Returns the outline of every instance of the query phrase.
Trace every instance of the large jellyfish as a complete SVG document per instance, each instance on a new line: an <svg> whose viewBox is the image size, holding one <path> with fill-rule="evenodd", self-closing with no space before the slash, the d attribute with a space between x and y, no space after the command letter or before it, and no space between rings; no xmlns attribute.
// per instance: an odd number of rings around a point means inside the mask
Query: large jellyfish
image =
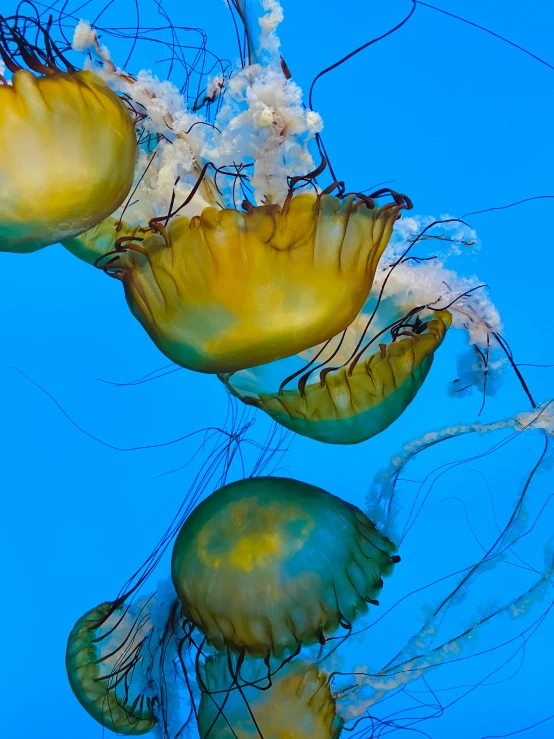
<svg viewBox="0 0 554 739"><path fill-rule="evenodd" d="M230 209L205 208L198 217L174 217L162 234L151 234L130 245L112 272L122 280L131 310L161 351L174 362L187 368L205 372L233 371L295 353L327 339L346 327L360 310L370 289L378 260L387 242L401 206L394 205L370 209L363 201L341 200L330 195L299 194L292 198L286 207L272 204L259 206L246 213Z"/></svg>
<svg viewBox="0 0 554 739"><path fill-rule="evenodd" d="M172 560L172 578L185 613L215 647L265 657L271 654L279 656L317 642L325 643L326 635L341 626L349 630L356 617L367 610L367 603L374 602L383 583L382 576L390 573L396 558L392 544L380 534L360 510L319 488L294 480L273 477L246 479L226 486L203 501L185 522L175 542Z"/></svg>
<svg viewBox="0 0 554 739"><path fill-rule="evenodd" d="M220 652L209 657L198 669L199 674L198 683L202 694L198 714L198 726L201 739L246 739L263 737L267 739L285 739L290 736L299 739L337 739L341 732L343 721L338 715L326 673L319 670L316 664L293 660L274 673L269 673L263 661L248 659L242 663L239 675L235 658L229 663L229 655Z"/></svg>
<svg viewBox="0 0 554 739"><path fill-rule="evenodd" d="M7 18L0 17L0 55L12 76L10 82L0 75L0 136L3 143L0 155L0 180L3 184L0 196L0 251L17 252L32 252L90 229L118 208L131 189L137 154L137 145L133 119L122 99L115 94L104 80L91 71L77 71L51 40L48 30L35 21L18 16ZM24 36L25 21L38 36L44 36L45 50L41 50ZM57 65L64 64L65 72Z"/></svg>
<svg viewBox="0 0 554 739"><path fill-rule="evenodd" d="M335 182L323 189L316 181L328 166L324 155L316 168L308 146L322 126L319 116L301 106L301 92L274 53L262 64L250 64L228 82L228 101L220 111L221 127L209 125L195 112L188 110L175 89L161 105L156 93L160 83L142 74L135 80L116 70L90 28L82 24L76 33L76 48L88 48L102 63L101 72L112 85L146 109L144 125L164 136L152 153L141 152L132 199L114 217L120 216L114 232L111 219L90 234L63 243L68 249L122 282L129 307L159 349L171 360L185 368L208 373L232 372L302 352L344 330L355 318L367 299L380 258L404 209L412 208L410 199L383 187L370 194L346 193L343 183ZM229 157L245 161L243 167L228 166ZM301 191L310 185L314 192Z"/></svg>

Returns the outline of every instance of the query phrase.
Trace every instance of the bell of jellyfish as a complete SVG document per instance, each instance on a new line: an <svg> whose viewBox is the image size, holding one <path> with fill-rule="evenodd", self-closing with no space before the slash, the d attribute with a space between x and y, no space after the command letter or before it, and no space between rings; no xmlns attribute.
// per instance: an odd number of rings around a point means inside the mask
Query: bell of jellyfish
<svg viewBox="0 0 554 739"><path fill-rule="evenodd" d="M349 629L357 616L367 611L367 603L374 603L383 582L382 576L390 573L395 562L394 547L359 509L317 487L286 478L262 477L241 480L221 488L202 502L184 523L175 542L172 559L172 579L185 614L217 649L224 649L259 657L278 656L295 652L303 645L325 643L326 635L341 627Z"/></svg>
<svg viewBox="0 0 554 739"><path fill-rule="evenodd" d="M394 204L371 209L351 198L342 200L330 195L316 197L305 192L292 198L286 208L275 204L253 207L249 212L209 207L193 218L175 216L161 234L153 232L132 244L121 256L115 274L122 280L129 308L161 351L170 359L183 367L207 373L231 372L293 354L334 336L351 322L364 303L372 283L377 263L403 206Z"/></svg>
<svg viewBox="0 0 554 739"><path fill-rule="evenodd" d="M32 252L64 239L71 238L93 227L117 209L127 195L132 184L137 151L134 123L124 103L99 76L90 71L78 71L69 63L37 21L18 16L13 19L1 19L0 54L12 76L10 80L0 78L0 134L3 144L0 154L0 180L3 184L0 196L0 251L23 253ZM25 23L34 29L38 37L44 37L44 51L32 46L21 29Z"/></svg>
<svg viewBox="0 0 554 739"><path fill-rule="evenodd" d="M201 699L198 714L198 726L201 739L257 739L262 736L266 739L284 739L289 736L298 739L337 739L341 732L343 721L337 714L327 675L315 665L300 661L291 661L279 670L269 674L265 663L261 660L247 659L239 666L234 658L230 666L227 653L220 652L208 658L204 664L198 667L198 681L201 691Z"/></svg>
<svg viewBox="0 0 554 739"><path fill-rule="evenodd" d="M103 726L118 733L132 736L148 733L156 723L153 711L152 698L143 694L141 690L144 686L136 684L132 677L136 659L133 653L134 645L124 646L125 639L133 629L133 623L139 614L128 613L121 607L114 610L113 604L108 602L100 605L89 611L77 621L69 636L66 654L66 668L70 684L75 695L87 712ZM144 629L138 628L138 638L145 637ZM123 675L131 677L130 686L127 679L118 680Z"/></svg>
<svg viewBox="0 0 554 739"><path fill-rule="evenodd" d="M301 91L275 56L262 48L257 62L233 71L232 78L219 80L208 96L212 101L221 96L221 110L213 125L201 117L201 100L191 108L175 89L160 115L159 84L141 73L139 86L113 69L119 87L146 110L141 125L162 138L152 153L141 151L133 200L123 215L128 224L142 227L135 237L121 244L117 256L97 263L108 275L122 281L129 308L159 349L179 366L206 373L232 372L296 354L333 337L352 322L367 299L380 258L403 211L412 206L409 198L387 189L369 195L347 192L340 181L320 189L315 180L328 168L324 157L317 167L308 148L323 125L318 114L300 105ZM103 52L90 29L93 55L102 57Z"/></svg>
<svg viewBox="0 0 554 739"><path fill-rule="evenodd" d="M180 607L170 583L158 589L156 594L129 604L104 603L90 610L77 621L69 636L66 651L66 670L71 687L76 697L89 715L106 728L119 734L134 736L146 734L154 728L162 715L184 701L178 692L179 686L173 685L174 695L165 687L163 697L160 692L164 674L169 674L177 652L177 645L182 636L179 625Z"/></svg>
<svg viewBox="0 0 554 739"><path fill-rule="evenodd" d="M350 334L347 342L342 335L315 350L321 361L314 368L309 358L296 373L297 386L290 389L280 386L274 371L281 369L281 380L286 378L284 361L280 368L262 367L220 377L232 394L249 404L262 409L276 421L295 432L319 441L336 444L356 444L379 434L395 421L412 401L429 373L435 352L440 346L451 323L450 314L446 311L397 318L386 330L374 331L366 338L370 314L365 312L346 331Z"/></svg>

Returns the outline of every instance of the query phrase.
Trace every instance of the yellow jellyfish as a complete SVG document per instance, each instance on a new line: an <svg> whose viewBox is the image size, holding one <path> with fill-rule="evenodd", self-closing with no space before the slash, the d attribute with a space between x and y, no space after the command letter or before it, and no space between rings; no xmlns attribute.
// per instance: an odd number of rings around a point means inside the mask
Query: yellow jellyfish
<svg viewBox="0 0 554 739"><path fill-rule="evenodd" d="M441 344L452 321L449 311L421 311L413 315L403 313L393 298L388 298L382 304L377 320L372 321L369 309L376 301L371 302L344 335L338 336L325 346L314 347L309 354L294 358L301 369L294 371L295 364L285 361L233 374L220 375L228 390L247 404L260 408L282 425L297 433L319 441L335 444L355 444L375 436L393 423L413 400L429 373L435 353Z"/></svg>
<svg viewBox="0 0 554 739"><path fill-rule="evenodd" d="M172 559L172 579L185 614L217 649L227 649L257 657L280 656L294 652L301 646L325 642L328 634L341 627L349 629L356 618L367 611L368 603L378 605L376 597L383 586L382 576L390 574L398 558L390 541L383 536L359 509L321 489L289 478L261 477L244 479L225 486L200 503L183 525L175 542Z"/></svg>
<svg viewBox="0 0 554 739"><path fill-rule="evenodd" d="M89 611L77 621L69 636L66 654L66 669L71 688L81 704L92 717L105 727L117 733L132 736L148 733L156 723L154 712L155 699L145 693L145 686L141 679L140 662L142 658L142 643L148 636L150 624L139 611L130 611L122 607L114 608L112 603L107 602Z"/></svg>
<svg viewBox="0 0 554 739"><path fill-rule="evenodd" d="M407 200L372 208L355 197L338 198L327 194L317 196L302 192L281 206L274 204L250 208L249 212L209 207L193 218L176 216L166 224L158 222L152 232L127 243L119 261L110 265L110 274L123 282L128 305L157 346L168 358L183 367L207 373L231 372L294 354L329 339L349 325L364 304L372 284L377 264Z"/></svg>
<svg viewBox="0 0 554 739"><path fill-rule="evenodd" d="M268 677L268 669L262 660L246 659L238 668L236 659L232 657L230 675L228 654L224 652L209 657L198 669L202 695L198 715L199 732L202 739L258 739L262 736L266 739L338 739L344 722L337 714L327 675L315 665L300 661L293 661Z"/></svg>
<svg viewBox="0 0 554 739"><path fill-rule="evenodd" d="M21 253L32 252L64 239L71 238L93 227L116 210L126 197L132 185L137 152L134 123L124 103L99 76L89 71L76 71L67 63L67 73L58 68L53 57L36 56L20 31L1 20L3 34L0 43L0 54L12 75L10 82L0 77L0 169L0 251ZM25 62L33 71L21 68L10 50L15 46Z"/></svg>

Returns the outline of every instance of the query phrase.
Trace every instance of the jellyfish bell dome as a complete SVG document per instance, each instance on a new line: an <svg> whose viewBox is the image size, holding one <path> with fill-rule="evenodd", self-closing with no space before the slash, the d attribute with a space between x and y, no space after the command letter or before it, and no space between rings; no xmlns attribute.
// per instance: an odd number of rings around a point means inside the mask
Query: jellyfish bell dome
<svg viewBox="0 0 554 739"><path fill-rule="evenodd" d="M23 253L32 252L90 229L117 209L126 197L132 185L137 151L134 123L124 103L99 76L90 71L77 71L67 63L68 72L59 69L55 59L40 59L33 55L21 32L13 29L6 20L0 20L3 32L0 48L7 67L12 71L12 79L0 84L0 136L3 143L0 153L0 180L4 186L0 194L0 251ZM17 62L23 48L25 60L33 69L22 69ZM48 34L38 26L37 33Z"/></svg>
<svg viewBox="0 0 554 739"><path fill-rule="evenodd" d="M179 366L204 373L229 373L291 356L329 339L349 325L367 300L380 258L403 211L413 206L409 198L385 187L371 194L345 193L344 183L334 182L321 191L315 180L329 167L325 156L316 170L308 147L322 124L319 115L299 104L301 92L277 63L252 64L235 72L232 85L221 84L227 101L215 125L198 117L180 98L176 87L167 101L158 98L159 86L149 75L137 84L129 75L120 73L103 53L90 26L84 32L96 54L111 71L130 99L143 106L149 127L164 135L155 145L156 161L144 151L140 152L132 201L121 214L136 231L123 241L119 236L107 261L93 262L122 283L129 308L162 353ZM72 252L90 262L96 250L110 244L109 228L63 244ZM273 101L273 113L262 127L255 111L259 106L252 96ZM241 190L245 198L240 211L235 197Z"/></svg>
<svg viewBox="0 0 554 739"><path fill-rule="evenodd" d="M105 728L118 734L129 736L144 735L156 728L165 712L172 713L177 720L182 712L189 713L190 706L185 697L179 694L180 682L178 676L174 679L172 688L168 690L162 678L171 670L178 658L178 650L189 642L182 626L181 607L170 579L166 578L158 582L156 591L152 594L138 596L136 592L127 601L105 602L85 613L76 623L69 636L66 651L66 670L69 682L75 696L89 715Z"/></svg>
<svg viewBox="0 0 554 739"><path fill-rule="evenodd" d="M281 655L294 652L302 646L325 641L325 636L341 626L348 628L376 597L383 584L381 577L390 573L396 560L393 544L382 536L359 509L317 487L286 478L264 477L242 480L225 486L204 500L184 523L174 545L172 561L172 580L186 615L217 649L227 648L254 656Z"/></svg>
<svg viewBox="0 0 554 739"><path fill-rule="evenodd" d="M287 203L250 207L249 212L208 207L194 217L176 216L161 228L130 244L111 273L123 281L128 306L161 351L172 361L186 368L207 373L232 372L295 354L328 339L346 327L361 309L371 288L377 264L403 208L408 207L403 199L374 208L354 197L338 198L328 194L296 193Z"/></svg>
<svg viewBox="0 0 554 739"><path fill-rule="evenodd" d="M337 714L327 675L314 664L298 660L294 660L268 676L268 670L264 661L257 659L246 659L239 668L233 658L230 672L227 652L220 652L209 657L205 663L197 668L198 680L202 693L198 714L198 726L201 739L258 739L262 736L266 739L337 739L341 733L343 721Z"/></svg>
<svg viewBox="0 0 554 739"><path fill-rule="evenodd" d="M88 713L103 726L117 733L129 736L136 736L149 733L157 722L154 710L154 698L146 693L146 686L140 678L140 651L137 647L148 635L151 626L147 618L140 622L140 611L134 610L128 611L122 606L116 607L109 601L90 610L77 621L68 638L66 654L66 670L70 684L75 696Z"/></svg>

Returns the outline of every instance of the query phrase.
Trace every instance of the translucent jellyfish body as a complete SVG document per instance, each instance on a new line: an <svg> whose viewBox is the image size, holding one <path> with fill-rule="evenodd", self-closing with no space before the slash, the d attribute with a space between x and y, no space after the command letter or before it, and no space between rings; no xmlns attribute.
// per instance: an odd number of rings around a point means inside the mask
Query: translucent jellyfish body
<svg viewBox="0 0 554 739"><path fill-rule="evenodd" d="M91 229L75 237L62 241L62 246L81 260L93 266L106 255L115 255L116 245L120 239L132 238L139 234L139 226L131 226L110 216Z"/></svg>
<svg viewBox="0 0 554 739"><path fill-rule="evenodd" d="M150 625L148 619L135 611L126 611L123 606L114 610L112 603L107 602L91 610L78 620L69 636L66 654L66 670L73 692L86 711L103 726L117 733L133 736L148 733L156 723L153 707L153 697L144 694L146 686L141 678L143 673L137 667L143 656L141 652L143 640L147 637Z"/></svg>
<svg viewBox="0 0 554 739"><path fill-rule="evenodd" d="M263 410L279 423L295 432L319 441L336 444L356 444L379 434L396 420L413 400L428 374L436 351L440 346L451 323L451 315L445 311L426 311L410 316L402 302L393 298L383 300L374 318L369 319L377 300L372 298L344 335L335 337L326 347L319 346L295 358L237 373L219 376L231 393L245 402ZM291 383L283 382L290 377Z"/></svg>
<svg viewBox="0 0 554 739"><path fill-rule="evenodd" d="M230 675L228 655L223 652L209 658L199 669L198 682L201 686L202 694L198 715L200 739L257 739L261 736L268 739L337 739L341 732L343 722L336 713L335 704L326 674L320 671L316 665L298 661L291 662L268 677L268 669L262 660L245 660L236 674ZM231 665L231 671L236 665L236 659Z"/></svg>
<svg viewBox="0 0 554 739"><path fill-rule="evenodd" d="M395 561L393 545L380 534L360 510L319 488L294 480L282 478L250 478L226 486L204 500L185 522L175 542L172 561L172 579L185 613L217 649L227 648L255 656L280 655L297 650L301 644L325 643L325 635L342 626L348 628L358 615L366 611L368 602L373 602L383 583L381 575L389 574Z"/></svg>
<svg viewBox="0 0 554 739"><path fill-rule="evenodd" d="M393 203L374 209L350 196L342 200L329 195L315 196L305 193L294 197L286 204L255 207L245 213L230 209L205 208L198 217L173 217L161 233L153 233L128 246L120 261L112 265L111 274L123 281L128 305L160 350L171 360L186 368L209 373L230 372L295 354L335 335L353 320L368 296L378 262L404 205Z"/></svg>
<svg viewBox="0 0 554 739"><path fill-rule="evenodd" d="M4 39L2 49L6 63L13 72L11 82L0 83L0 136L3 143L0 156L0 251L31 252L90 229L117 209L128 193L132 184L137 150L136 137L133 121L124 103L98 76L89 71L61 72L50 59L46 65L31 56L27 47L25 59L42 76L17 66ZM24 41L16 33L17 44L24 45Z"/></svg>

